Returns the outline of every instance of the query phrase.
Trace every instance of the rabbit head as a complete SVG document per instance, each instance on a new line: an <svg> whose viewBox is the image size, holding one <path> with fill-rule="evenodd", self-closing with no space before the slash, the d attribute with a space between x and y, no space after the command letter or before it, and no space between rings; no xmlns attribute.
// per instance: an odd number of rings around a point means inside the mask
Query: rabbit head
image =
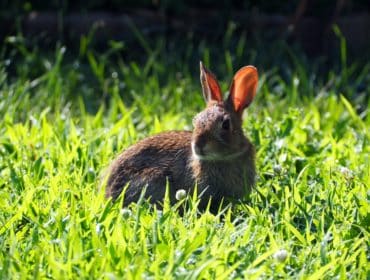
<svg viewBox="0 0 370 280"><path fill-rule="evenodd" d="M250 105L256 93L258 81L258 74L257 69L253 66L246 66L242 68L234 75L227 98L223 101L221 89L214 75L202 65L200 61L200 78L202 86L203 95L207 104L206 109L201 112L194 117L193 122L194 127L191 146L192 146L192 153L195 158L202 161L213 161L233 159L243 154L248 147L247 143L248 141L244 135L242 129L242 116L244 109Z"/></svg>

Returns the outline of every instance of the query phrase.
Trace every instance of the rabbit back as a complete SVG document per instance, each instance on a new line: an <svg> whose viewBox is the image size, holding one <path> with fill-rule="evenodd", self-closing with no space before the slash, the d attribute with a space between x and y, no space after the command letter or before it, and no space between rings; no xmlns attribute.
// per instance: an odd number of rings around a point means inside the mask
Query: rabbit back
<svg viewBox="0 0 370 280"><path fill-rule="evenodd" d="M167 182L169 183L171 200L173 200L175 195L176 190L181 189L187 190L193 187L195 183L190 169L189 160L191 157L191 141L192 133L189 131L172 131L159 134L143 139L120 154L111 166L107 184L106 196L116 199L127 185L124 197L124 203L125 205L138 200L144 187L146 187L146 198L150 198L153 203L161 201L165 195Z"/></svg>

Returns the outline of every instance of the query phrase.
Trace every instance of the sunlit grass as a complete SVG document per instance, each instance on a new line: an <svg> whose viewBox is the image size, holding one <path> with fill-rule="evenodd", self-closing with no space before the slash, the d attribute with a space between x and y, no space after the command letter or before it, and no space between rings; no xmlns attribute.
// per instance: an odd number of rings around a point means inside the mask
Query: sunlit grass
<svg viewBox="0 0 370 280"><path fill-rule="evenodd" d="M139 62L121 57L122 45L112 45L110 51L100 54L82 43L79 56L75 57L62 47L57 47L54 55L46 54L36 49L28 49L15 37L7 43L18 48L16 53L7 51L0 64L0 199L0 278L54 278L58 279L93 278L133 278L240 279L280 278L323 279L367 279L368 273L370 150L369 145L370 135L369 98L369 64L348 66L345 72L348 85L342 83L342 71L329 71L322 77L315 76L312 65L306 65L304 59L290 54L293 62L281 68L269 67L263 55L245 51L245 41L237 42L235 51L226 49L214 62L211 57L215 52L202 46L166 60L161 44L153 48L147 44L147 59ZM227 90L232 73L246 61L260 68L260 83L257 97L247 114L243 126L257 149L258 184L249 199L220 215L200 214L191 205L181 218L176 210L167 206L162 212L152 208L144 201L123 210L118 203L113 203L104 199L104 189L99 188L104 171L111 161L122 149L151 134L170 129L191 129L191 117L203 107L194 52L202 54L197 59L203 59L218 76L223 89ZM187 204L196 203L187 197Z"/></svg>

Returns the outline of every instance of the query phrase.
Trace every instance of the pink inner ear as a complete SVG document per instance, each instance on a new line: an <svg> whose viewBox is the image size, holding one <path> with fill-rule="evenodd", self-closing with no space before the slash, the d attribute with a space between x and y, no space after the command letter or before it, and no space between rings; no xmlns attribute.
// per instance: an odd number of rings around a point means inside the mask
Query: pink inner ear
<svg viewBox="0 0 370 280"><path fill-rule="evenodd" d="M214 76L210 73L208 73L207 76L207 82L210 89L210 93L211 93L212 100L215 100L221 102L222 100L222 96L220 87L217 81Z"/></svg>
<svg viewBox="0 0 370 280"><path fill-rule="evenodd" d="M207 102L214 100L220 102L222 102L222 96L221 89L215 77L208 69L204 67L204 66L201 61L200 63L201 79L204 93L206 97Z"/></svg>
<svg viewBox="0 0 370 280"><path fill-rule="evenodd" d="M230 90L230 97L232 101L234 108L236 112L241 113L244 109L248 107L253 100L256 93L258 82L258 74L257 69L253 66L245 66L238 71L234 76L232 84Z"/></svg>

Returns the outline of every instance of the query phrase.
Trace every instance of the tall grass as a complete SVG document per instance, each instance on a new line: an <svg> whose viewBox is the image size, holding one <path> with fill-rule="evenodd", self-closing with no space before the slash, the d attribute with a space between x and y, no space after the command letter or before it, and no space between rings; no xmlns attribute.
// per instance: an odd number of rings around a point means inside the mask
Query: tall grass
<svg viewBox="0 0 370 280"><path fill-rule="evenodd" d="M112 42L109 50L102 54L90 47L88 37L82 39L79 56L59 45L53 53L47 53L24 43L21 37L8 38L0 64L0 198L0 278L84 278L135 279L139 278L222 279L236 278L259 279L291 278L296 279L364 279L368 277L370 149L369 84L369 64L360 63L346 64L318 75L320 67L281 43L274 53L268 48L261 52L247 48L244 38L232 40L232 26L220 49L207 48L205 43L182 45L165 46L162 39L154 42L144 41L146 57L131 55L123 43ZM197 71L199 58L204 60L220 79L222 88L226 91L232 75L242 64L254 64L261 70L258 94L242 125L257 149L258 184L249 198L220 215L198 214L191 197L171 208L167 205L162 211L154 209L143 200L125 209L104 198L104 189L99 188L100 177L110 162L121 150L148 135L169 129L191 129L191 117L203 107ZM183 203L191 204L182 217L175 209ZM277 63L279 51L285 62Z"/></svg>

